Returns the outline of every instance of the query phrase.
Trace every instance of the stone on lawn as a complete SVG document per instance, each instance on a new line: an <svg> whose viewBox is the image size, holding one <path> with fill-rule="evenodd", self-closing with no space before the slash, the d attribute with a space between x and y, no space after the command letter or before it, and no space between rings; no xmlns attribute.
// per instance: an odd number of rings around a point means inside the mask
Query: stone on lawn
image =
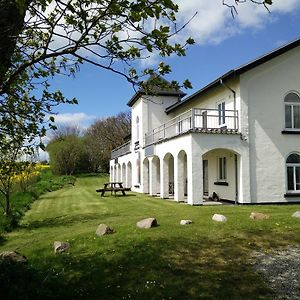
<svg viewBox="0 0 300 300"><path fill-rule="evenodd" d="M250 215L250 218L254 220L262 220L269 219L269 216L265 214L256 212L252 212Z"/></svg>
<svg viewBox="0 0 300 300"><path fill-rule="evenodd" d="M226 222L227 220L227 219L224 215L218 214L214 214L212 218L212 220L216 221L217 222Z"/></svg>
<svg viewBox="0 0 300 300"><path fill-rule="evenodd" d="M25 263L27 262L27 258L19 253L15 251L5 251L1 253L0 254L0 260L4 262L13 263Z"/></svg>
<svg viewBox="0 0 300 300"><path fill-rule="evenodd" d="M61 253L66 251L70 248L70 244L68 242L56 241L54 243L54 253Z"/></svg>
<svg viewBox="0 0 300 300"><path fill-rule="evenodd" d="M187 225L193 223L192 220L181 220L180 223L180 225Z"/></svg>
<svg viewBox="0 0 300 300"><path fill-rule="evenodd" d="M300 218L300 211L296 211L292 216L292 217L299 218Z"/></svg>
<svg viewBox="0 0 300 300"><path fill-rule="evenodd" d="M96 231L96 235L98 236L102 236L114 233L114 230L105 224L100 224L97 229Z"/></svg>
<svg viewBox="0 0 300 300"><path fill-rule="evenodd" d="M157 220L154 218L147 218L142 220L141 220L136 223L137 227L142 228L149 228L157 226Z"/></svg>

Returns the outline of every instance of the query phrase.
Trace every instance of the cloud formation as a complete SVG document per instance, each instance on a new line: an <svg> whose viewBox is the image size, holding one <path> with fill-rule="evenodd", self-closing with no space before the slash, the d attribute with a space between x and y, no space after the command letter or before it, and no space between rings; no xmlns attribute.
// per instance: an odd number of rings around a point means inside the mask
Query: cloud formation
<svg viewBox="0 0 300 300"><path fill-rule="evenodd" d="M175 0L175 2L179 5L180 11L177 18L180 23L186 23L194 14L197 10L198 13L193 20L189 23L187 27L177 38L182 42L184 37L188 34L194 37L194 38L198 44L217 44L230 37L243 32L246 30L258 30L263 28L272 22L281 14L291 13L300 8L300 0L277 0L270 6L271 14L269 14L263 5L257 5L248 0L248 1L237 6L238 14L233 20L229 7L223 6L221 0L217 1L197 0L198 1ZM226 0L229 5L233 4L234 0Z"/></svg>
<svg viewBox="0 0 300 300"><path fill-rule="evenodd" d="M83 127L88 123L89 123L95 119L97 117L93 115L88 115L85 113L79 112L81 113L62 113L54 116L56 125L57 124L62 124L75 125L79 125Z"/></svg>

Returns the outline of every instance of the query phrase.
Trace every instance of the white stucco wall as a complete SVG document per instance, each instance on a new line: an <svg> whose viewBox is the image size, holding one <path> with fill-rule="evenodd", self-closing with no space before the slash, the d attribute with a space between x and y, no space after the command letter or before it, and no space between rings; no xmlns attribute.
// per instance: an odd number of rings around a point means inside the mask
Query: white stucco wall
<svg viewBox="0 0 300 300"><path fill-rule="evenodd" d="M300 200L293 198L283 198L286 191L286 174L285 161L287 156L292 152L300 151L300 140L299 135L294 135L281 134L284 127L284 98L287 93L291 91L295 91L300 92L300 48L298 47L283 54L262 65L251 70L242 75L240 80L241 84L241 97L245 114L243 116L248 113L249 127L248 126L249 135L248 139L250 147L250 178L252 202L282 202Z"/></svg>

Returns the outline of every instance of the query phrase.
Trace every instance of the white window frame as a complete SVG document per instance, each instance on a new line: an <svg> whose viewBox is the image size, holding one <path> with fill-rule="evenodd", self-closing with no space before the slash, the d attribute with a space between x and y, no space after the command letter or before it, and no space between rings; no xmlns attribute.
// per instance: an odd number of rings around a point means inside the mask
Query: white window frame
<svg viewBox="0 0 300 300"><path fill-rule="evenodd" d="M294 119L294 108L295 106L300 107L300 100L297 104L297 102L286 102L285 99L289 94L293 93L297 95L300 99L300 97L297 92L293 91L290 91L285 95L284 100L284 126L285 130L290 131L300 131L300 126L299 128L295 128ZM286 118L286 109L289 105L291 108L291 127L287 127L286 124L287 123Z"/></svg>
<svg viewBox="0 0 300 300"><path fill-rule="evenodd" d="M300 186L298 190L297 188L296 173L296 168L300 168L300 163L286 163L286 189L288 193L300 193ZM289 187L288 168L292 168L291 167L293 168L293 190L289 190ZM298 153L292 153L288 155L287 160L289 156L293 154L298 154L296 155L300 156ZM299 180L298 185L300 185L300 181Z"/></svg>
<svg viewBox="0 0 300 300"><path fill-rule="evenodd" d="M218 182L225 182L227 179L227 158L224 156L222 156L217 157L217 174Z"/></svg>

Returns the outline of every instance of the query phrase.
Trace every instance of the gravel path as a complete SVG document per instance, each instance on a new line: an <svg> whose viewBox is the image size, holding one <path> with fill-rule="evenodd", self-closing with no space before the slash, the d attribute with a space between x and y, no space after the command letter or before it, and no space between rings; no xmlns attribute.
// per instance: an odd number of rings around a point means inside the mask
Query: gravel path
<svg viewBox="0 0 300 300"><path fill-rule="evenodd" d="M295 299L300 300L300 247L293 247L272 251L271 253L267 253L255 252L253 255L254 263L254 267L255 271L261 273L275 293L274 299Z"/></svg>

